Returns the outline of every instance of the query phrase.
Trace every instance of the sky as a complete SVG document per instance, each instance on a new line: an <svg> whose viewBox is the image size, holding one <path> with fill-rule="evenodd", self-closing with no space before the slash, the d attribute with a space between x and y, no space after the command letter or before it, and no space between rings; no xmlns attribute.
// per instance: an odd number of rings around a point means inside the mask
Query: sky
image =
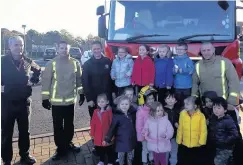
<svg viewBox="0 0 243 165"><path fill-rule="evenodd" d="M98 16L96 16L96 8L100 5L104 5L105 0L0 0L0 28L7 28L11 30L17 30L23 33L22 24L27 24L26 30L33 29L37 30L39 32L46 32L52 30L58 30L65 29L72 33L74 36L78 36L85 37L89 34L97 35L97 30ZM240 10L237 12L239 21L243 21L243 10ZM240 3L240 0L236 0L238 5L243 6L243 3Z"/></svg>

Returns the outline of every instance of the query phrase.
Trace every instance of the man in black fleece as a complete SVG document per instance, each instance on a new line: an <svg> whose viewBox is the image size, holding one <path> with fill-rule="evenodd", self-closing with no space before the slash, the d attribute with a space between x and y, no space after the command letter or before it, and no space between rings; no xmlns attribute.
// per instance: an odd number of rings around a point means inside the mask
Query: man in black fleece
<svg viewBox="0 0 243 165"><path fill-rule="evenodd" d="M105 58L102 54L102 46L100 42L95 40L92 44L92 50L93 56L83 65L82 82L83 87L85 96L88 103L89 114L91 118L96 107L97 97L100 94L105 93L107 96L110 103L111 105L112 103L112 97L113 83L110 76L111 66L111 60L106 57Z"/></svg>

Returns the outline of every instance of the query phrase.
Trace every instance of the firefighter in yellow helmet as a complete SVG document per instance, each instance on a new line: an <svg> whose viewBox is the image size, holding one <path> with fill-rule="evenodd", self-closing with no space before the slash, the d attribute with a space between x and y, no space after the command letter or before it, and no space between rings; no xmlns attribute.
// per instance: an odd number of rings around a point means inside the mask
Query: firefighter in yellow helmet
<svg viewBox="0 0 243 165"><path fill-rule="evenodd" d="M222 97L226 99L229 105L238 105L239 103L240 84L238 76L234 67L230 60L227 59L219 55L215 55L215 50L214 46L210 43L203 43L201 47L201 52L203 60L199 61L195 64L195 68L196 70L193 75L192 95L198 97L207 91L214 91L218 94L217 95Z"/></svg>
<svg viewBox="0 0 243 165"><path fill-rule="evenodd" d="M54 129L54 140L57 147L56 152L52 158L53 160L57 160L66 154L68 150L72 150L76 152L80 152L80 148L73 145L72 140L74 133L74 126L73 122L74 118L74 106L76 102L77 94L81 95L80 96L79 105L82 105L84 101L84 96L82 92L81 79L81 75L82 73L79 61L75 59L70 57L69 52L70 46L65 41L61 41L58 46L58 56L49 62L48 62L42 75L42 106L46 109L52 110L53 123Z"/></svg>

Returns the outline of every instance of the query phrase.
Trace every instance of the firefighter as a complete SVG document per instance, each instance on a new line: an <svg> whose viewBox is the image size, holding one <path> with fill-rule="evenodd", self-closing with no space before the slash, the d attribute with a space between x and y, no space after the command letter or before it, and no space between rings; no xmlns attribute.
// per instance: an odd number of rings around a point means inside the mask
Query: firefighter
<svg viewBox="0 0 243 165"><path fill-rule="evenodd" d="M77 98L77 94L81 95L80 96L79 103L80 107L84 101L84 95L82 94L81 77L82 72L79 61L75 59L70 57L69 53L70 47L65 41L61 41L58 45L58 56L52 60L48 62L44 71L42 75L42 105L45 109L52 110L52 114L54 131L54 140L57 147L56 153L53 155L52 160L58 160L62 157L66 155L68 150L71 150L75 152L80 152L80 148L75 146L72 142L72 140L74 133L74 123L73 125L74 117L74 107Z"/></svg>
<svg viewBox="0 0 243 165"><path fill-rule="evenodd" d="M235 106L239 104L240 83L235 69L231 61L221 56L217 55L215 55L215 50L214 46L210 43L203 43L201 47L201 53L203 60L200 61L195 64L196 71L194 72L193 77L192 95L197 97L207 91L215 91L219 97L220 96L221 96L226 99L229 105L228 107L232 107L232 105Z"/></svg>
<svg viewBox="0 0 243 165"><path fill-rule="evenodd" d="M41 68L33 61L25 56L23 52L24 44L23 39L19 36L16 36L9 38L9 44L10 52L5 56L1 58L2 63L1 70L2 71L1 76L1 97L1 129L2 133L1 150L1 155L4 165L10 165L12 160L13 153L12 144L12 140L15 120L17 121L19 133L19 137L18 142L20 159L21 163L28 164L33 164L37 161L29 153L30 144L29 131L29 118L31 107L31 101L29 97L31 96L32 92L31 84L37 84L39 81L39 77L41 72ZM32 76L29 74L32 70L33 72Z"/></svg>

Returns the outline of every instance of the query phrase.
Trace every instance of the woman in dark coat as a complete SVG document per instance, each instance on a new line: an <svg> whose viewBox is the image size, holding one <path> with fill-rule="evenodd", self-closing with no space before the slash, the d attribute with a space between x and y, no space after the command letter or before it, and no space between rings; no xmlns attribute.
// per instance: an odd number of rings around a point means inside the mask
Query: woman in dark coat
<svg viewBox="0 0 243 165"><path fill-rule="evenodd" d="M127 165L132 165L133 156L133 152L135 148L136 142L136 132L135 128L136 110L132 109L130 106L130 102L129 98L125 96L121 96L118 103L117 110L113 112L113 117L111 126L106 137L105 138L105 142L103 143L110 143L113 137L115 138L115 152L118 152L119 158L119 164L122 165L126 162L124 160L125 158L125 154L127 154Z"/></svg>

